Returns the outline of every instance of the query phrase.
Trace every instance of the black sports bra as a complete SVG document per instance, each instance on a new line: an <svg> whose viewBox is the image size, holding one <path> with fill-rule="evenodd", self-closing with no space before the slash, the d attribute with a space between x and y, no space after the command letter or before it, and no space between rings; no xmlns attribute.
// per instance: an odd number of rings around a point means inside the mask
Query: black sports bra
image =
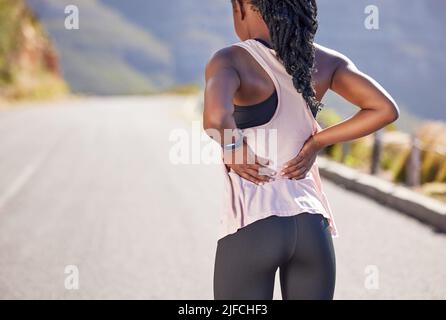
<svg viewBox="0 0 446 320"><path fill-rule="evenodd" d="M272 118L277 108L278 102L278 98L276 90L274 90L273 94L265 100L257 104L248 106L242 106L234 105L234 111L233 116L235 121L238 128L244 129L261 125L268 123ZM260 42L267 47L270 48L269 44L261 39L256 38L254 39Z"/></svg>

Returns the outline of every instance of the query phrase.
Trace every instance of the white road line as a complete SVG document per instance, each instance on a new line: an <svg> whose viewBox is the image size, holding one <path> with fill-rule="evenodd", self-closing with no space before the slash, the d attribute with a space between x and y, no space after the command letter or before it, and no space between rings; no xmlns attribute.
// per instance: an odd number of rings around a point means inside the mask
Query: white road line
<svg viewBox="0 0 446 320"><path fill-rule="evenodd" d="M36 171L42 162L45 157L43 154L27 165L11 184L7 187L5 192L0 196L0 210L5 207L9 200L11 200L26 184Z"/></svg>

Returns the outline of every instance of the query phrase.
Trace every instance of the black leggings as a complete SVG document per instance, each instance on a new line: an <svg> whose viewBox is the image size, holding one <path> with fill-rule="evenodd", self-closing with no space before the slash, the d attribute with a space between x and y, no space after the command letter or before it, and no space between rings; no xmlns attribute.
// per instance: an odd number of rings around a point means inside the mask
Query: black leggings
<svg viewBox="0 0 446 320"><path fill-rule="evenodd" d="M219 300L271 300L273 296L275 273L279 267L282 296L284 300L310 299L325 300L333 298L335 283L335 255L327 220L320 214L301 213L290 217L283 217L273 216L257 221L218 241L215 263L214 276L214 299Z"/></svg>

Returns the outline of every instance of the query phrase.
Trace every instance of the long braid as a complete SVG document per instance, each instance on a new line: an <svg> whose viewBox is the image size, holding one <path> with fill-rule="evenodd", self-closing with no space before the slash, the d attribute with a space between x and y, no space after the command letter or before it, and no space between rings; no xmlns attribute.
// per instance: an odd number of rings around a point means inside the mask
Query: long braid
<svg viewBox="0 0 446 320"><path fill-rule="evenodd" d="M288 74L292 76L293 80L293 84L297 91L301 93L312 113L314 118L324 105L316 100L316 93L312 81L312 74L314 70L315 56L315 49L313 44L315 35L318 28L317 15L317 6L315 0L249 0L254 9L259 12L269 29L272 43L278 57L283 64Z"/></svg>

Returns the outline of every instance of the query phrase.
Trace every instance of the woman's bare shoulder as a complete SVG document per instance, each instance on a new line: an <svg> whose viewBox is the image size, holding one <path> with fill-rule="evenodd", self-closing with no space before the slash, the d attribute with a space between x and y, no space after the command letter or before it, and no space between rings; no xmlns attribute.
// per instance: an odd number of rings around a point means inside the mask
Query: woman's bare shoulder
<svg viewBox="0 0 446 320"><path fill-rule="evenodd" d="M333 66L336 67L342 64L353 64L353 62L344 54L340 53L340 52L330 48L321 45L316 43L314 43L316 50L315 55L316 53L316 62L322 63L322 64L326 65L328 64Z"/></svg>
<svg viewBox="0 0 446 320"><path fill-rule="evenodd" d="M227 70L229 69L233 72L240 73L245 67L247 59L245 50L239 46L233 45L229 45L218 50L213 53L210 57L206 65L205 71L207 79L211 75L223 70Z"/></svg>
<svg viewBox="0 0 446 320"><path fill-rule="evenodd" d="M224 47L212 53L206 65L206 67L231 66L235 66L236 62L240 55L240 51L239 48L233 45L229 45L231 46Z"/></svg>

